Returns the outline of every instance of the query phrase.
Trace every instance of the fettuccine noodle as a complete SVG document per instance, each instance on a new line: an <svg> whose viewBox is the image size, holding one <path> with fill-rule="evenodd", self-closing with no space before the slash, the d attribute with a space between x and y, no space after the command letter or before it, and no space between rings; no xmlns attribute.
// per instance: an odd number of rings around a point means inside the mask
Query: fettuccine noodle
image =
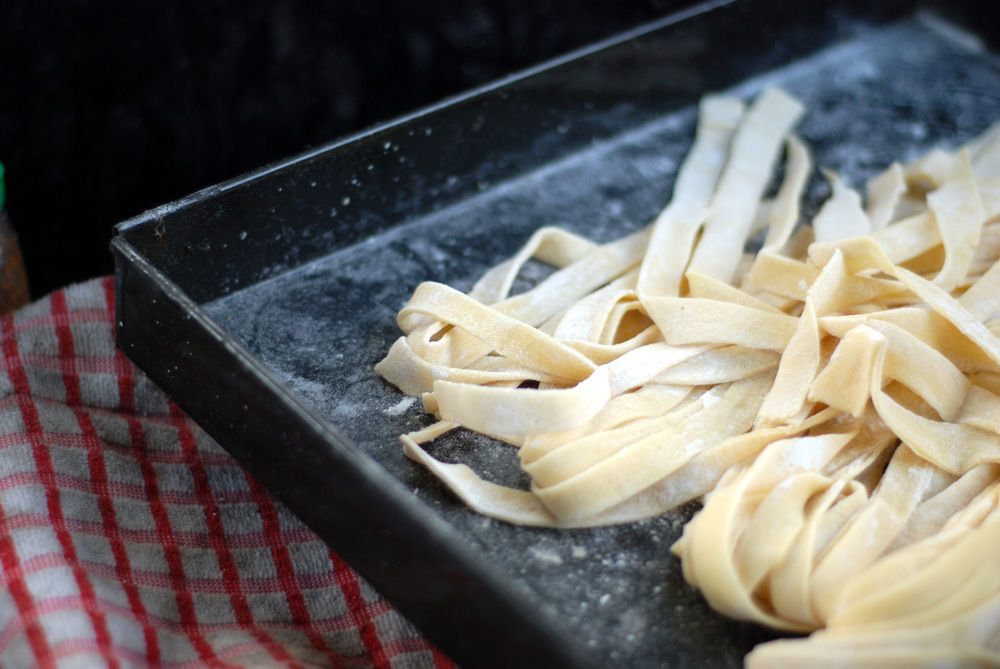
<svg viewBox="0 0 1000 669"><path fill-rule="evenodd" d="M799 225L800 205L813 165L808 149L793 131L805 108L781 90L767 89L750 105L722 95L703 99L694 143L678 174L671 202L648 228L600 245L558 228L539 229L516 256L487 272L467 295L437 282L419 285L397 319L404 333L375 370L405 393L418 397L439 422L402 438L406 454L427 467L473 510L511 523L556 527L596 526L646 519L698 498L703 504L673 548L688 582L724 614L811 636L762 644L747 657L747 666L986 666L1000 663L1000 534L1000 124L954 152L938 150L907 164L894 163L865 185L864 196L833 172L826 172L832 192L809 225ZM532 482L529 490L509 489L482 479L466 466L438 461L423 446L458 426L513 444ZM551 264L556 271L525 293L510 295L514 279L530 260ZM783 157L782 179L772 199L764 194ZM756 233L763 246L753 255L744 250Z"/></svg>

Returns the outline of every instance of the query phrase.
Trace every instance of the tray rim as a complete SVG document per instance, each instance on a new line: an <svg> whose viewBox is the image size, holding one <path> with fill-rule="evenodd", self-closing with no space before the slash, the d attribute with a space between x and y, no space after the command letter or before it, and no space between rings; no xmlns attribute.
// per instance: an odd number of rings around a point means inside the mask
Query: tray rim
<svg viewBox="0 0 1000 669"><path fill-rule="evenodd" d="M204 200L343 147L419 120L436 113L482 97L509 86L610 48L717 9L749 2L754 0L697 0L693 4L663 17L569 51L486 83L452 95L446 96L437 101L371 125L220 182L195 191L172 201L148 209L113 225L112 247L129 244L120 238L136 227L177 212L197 202Z"/></svg>

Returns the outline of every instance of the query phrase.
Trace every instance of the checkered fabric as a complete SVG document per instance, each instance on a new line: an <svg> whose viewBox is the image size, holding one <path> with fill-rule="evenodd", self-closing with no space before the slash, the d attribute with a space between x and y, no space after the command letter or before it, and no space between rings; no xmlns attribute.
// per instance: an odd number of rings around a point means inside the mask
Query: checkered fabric
<svg viewBox="0 0 1000 669"><path fill-rule="evenodd" d="M0 319L3 358L0 378L0 667L264 666L451 667L451 663L425 641L397 611L280 504L115 349L113 338L113 281L107 277L64 289Z"/></svg>

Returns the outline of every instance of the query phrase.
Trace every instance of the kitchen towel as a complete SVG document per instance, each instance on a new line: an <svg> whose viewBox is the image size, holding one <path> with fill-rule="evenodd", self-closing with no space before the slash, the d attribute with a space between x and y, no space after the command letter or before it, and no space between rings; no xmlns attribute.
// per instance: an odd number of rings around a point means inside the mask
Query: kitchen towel
<svg viewBox="0 0 1000 669"><path fill-rule="evenodd" d="M58 291L0 319L3 359L0 365L0 667L191 667L214 666L283 667L453 667L450 661L430 644L391 605L278 502L114 347L114 281L106 276Z"/></svg>

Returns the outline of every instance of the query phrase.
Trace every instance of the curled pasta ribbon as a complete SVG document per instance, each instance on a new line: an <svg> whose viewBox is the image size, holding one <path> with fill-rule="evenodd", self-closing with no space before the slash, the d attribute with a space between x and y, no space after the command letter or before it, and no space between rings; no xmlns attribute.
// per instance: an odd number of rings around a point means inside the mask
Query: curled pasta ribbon
<svg viewBox="0 0 1000 669"><path fill-rule="evenodd" d="M800 225L801 201L813 168L808 147L792 133L805 108L787 93L769 88L750 104L720 95L703 99L693 145L681 166L670 203L648 227L602 245L556 228L541 228L513 257L486 272L467 295L434 282L419 285L397 320L404 333L375 370L403 391L418 397L438 421L402 438L406 454L432 471L472 510L507 522L548 527L583 527L629 522L661 514L692 499L703 504L673 548L688 582L727 615L811 636L762 644L747 657L748 666L870 666L979 665L1000 663L1000 563L991 555L1000 532L1000 123L955 151L936 150L910 163L894 163L858 189L830 170L831 194L808 224ZM432 456L434 438L457 428L475 430L513 445L531 482L529 489L507 488L483 479L464 464L442 462ZM514 281L528 262L548 263L554 272L530 289L512 296ZM771 200L764 193L780 164L782 177ZM764 238L756 254L744 251L755 234Z"/></svg>

